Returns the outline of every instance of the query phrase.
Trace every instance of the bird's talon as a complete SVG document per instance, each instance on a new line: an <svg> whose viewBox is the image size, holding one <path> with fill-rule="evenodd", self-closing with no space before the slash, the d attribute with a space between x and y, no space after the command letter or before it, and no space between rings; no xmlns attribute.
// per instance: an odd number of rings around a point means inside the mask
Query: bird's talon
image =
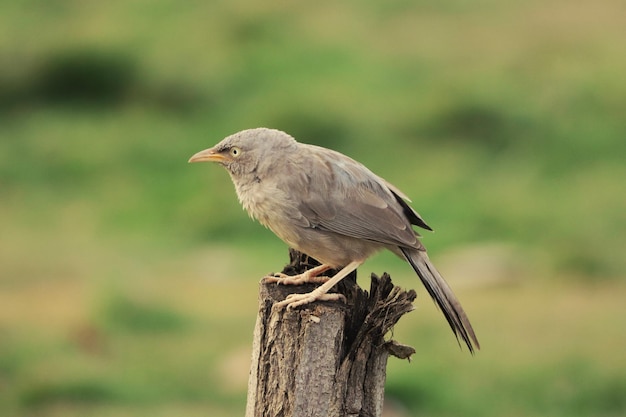
<svg viewBox="0 0 626 417"><path fill-rule="evenodd" d="M343 294L336 293L314 294L312 291L311 293L299 294L289 294L284 300L280 302L275 304L276 308L285 308L289 310L295 309L297 307L315 302L316 301L340 301L346 304L347 300Z"/></svg>
<svg viewBox="0 0 626 417"><path fill-rule="evenodd" d="M263 283L272 283L281 284L281 283L284 279L288 278L288 276L282 273L271 273L273 274L266 275L262 280Z"/></svg>

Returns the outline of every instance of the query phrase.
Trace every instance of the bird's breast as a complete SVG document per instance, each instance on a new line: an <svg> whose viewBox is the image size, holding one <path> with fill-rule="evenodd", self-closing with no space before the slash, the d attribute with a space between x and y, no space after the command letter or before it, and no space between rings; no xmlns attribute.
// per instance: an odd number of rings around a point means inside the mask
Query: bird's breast
<svg viewBox="0 0 626 417"><path fill-rule="evenodd" d="M280 219L285 216L284 212L290 208L288 196L281 190L268 184L261 182L254 181L243 185L235 186L239 200L243 207L251 217L257 220L262 224L270 229L274 230L274 223L280 223Z"/></svg>

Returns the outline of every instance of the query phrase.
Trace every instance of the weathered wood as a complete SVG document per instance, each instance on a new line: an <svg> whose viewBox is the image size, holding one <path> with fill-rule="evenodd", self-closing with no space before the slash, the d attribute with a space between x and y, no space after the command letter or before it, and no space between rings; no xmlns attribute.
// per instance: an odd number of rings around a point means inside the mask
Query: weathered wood
<svg viewBox="0 0 626 417"><path fill-rule="evenodd" d="M384 337L404 313L413 310L414 290L404 291L393 285L389 276L385 274L380 278L372 274L369 294L356 285L356 272L337 286L337 290L346 296L347 303L331 302L317 302L292 310L273 308L274 304L282 300L290 293L311 291L315 286L284 286L260 283L259 310L254 333L253 350L246 411L246 417L316 417L361 416L376 417L381 415L383 402L387 359L389 354L408 359L414 349L391 341L385 341ZM316 261L293 251L291 264L284 269L284 273L295 274L316 265Z"/></svg>

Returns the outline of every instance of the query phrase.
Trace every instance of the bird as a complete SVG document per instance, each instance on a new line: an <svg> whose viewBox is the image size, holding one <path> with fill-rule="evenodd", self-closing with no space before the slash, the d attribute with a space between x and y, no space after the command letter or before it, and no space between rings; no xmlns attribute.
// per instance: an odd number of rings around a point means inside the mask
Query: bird
<svg viewBox="0 0 626 417"><path fill-rule="evenodd" d="M230 176L241 204L248 214L270 230L289 246L318 260L322 264L295 276L276 274L265 277L266 282L297 285L309 282L321 284L309 293L288 295L277 307L290 309L319 300L342 300L344 296L327 292L377 252L387 249L409 263L444 316L457 339L465 343L472 355L480 345L468 317L452 290L430 260L414 226L433 231L410 205L410 200L402 191L355 160L339 152L316 145L301 143L283 131L267 128L253 128L234 133L212 147L195 153L188 162L214 162L224 167ZM339 271L330 278L322 275L329 270Z"/></svg>

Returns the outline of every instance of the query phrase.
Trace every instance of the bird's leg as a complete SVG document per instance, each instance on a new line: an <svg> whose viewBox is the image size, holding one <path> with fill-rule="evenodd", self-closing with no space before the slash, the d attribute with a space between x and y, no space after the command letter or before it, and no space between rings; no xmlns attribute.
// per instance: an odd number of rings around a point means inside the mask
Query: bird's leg
<svg viewBox="0 0 626 417"><path fill-rule="evenodd" d="M345 302L345 297L341 294L328 294L327 292L335 285L345 277L360 266L365 261L353 261L342 269L336 274L322 285L309 293L301 294L291 294L286 297L286 299L274 305L277 308L287 307L289 309L308 304L317 300L324 301L332 301L341 300Z"/></svg>
<svg viewBox="0 0 626 417"><path fill-rule="evenodd" d="M270 283L274 282L278 284L291 285L300 285L306 283L324 283L328 281L330 277L320 276L319 275L333 267L323 264L294 276L290 276L280 273L264 277L263 282Z"/></svg>

